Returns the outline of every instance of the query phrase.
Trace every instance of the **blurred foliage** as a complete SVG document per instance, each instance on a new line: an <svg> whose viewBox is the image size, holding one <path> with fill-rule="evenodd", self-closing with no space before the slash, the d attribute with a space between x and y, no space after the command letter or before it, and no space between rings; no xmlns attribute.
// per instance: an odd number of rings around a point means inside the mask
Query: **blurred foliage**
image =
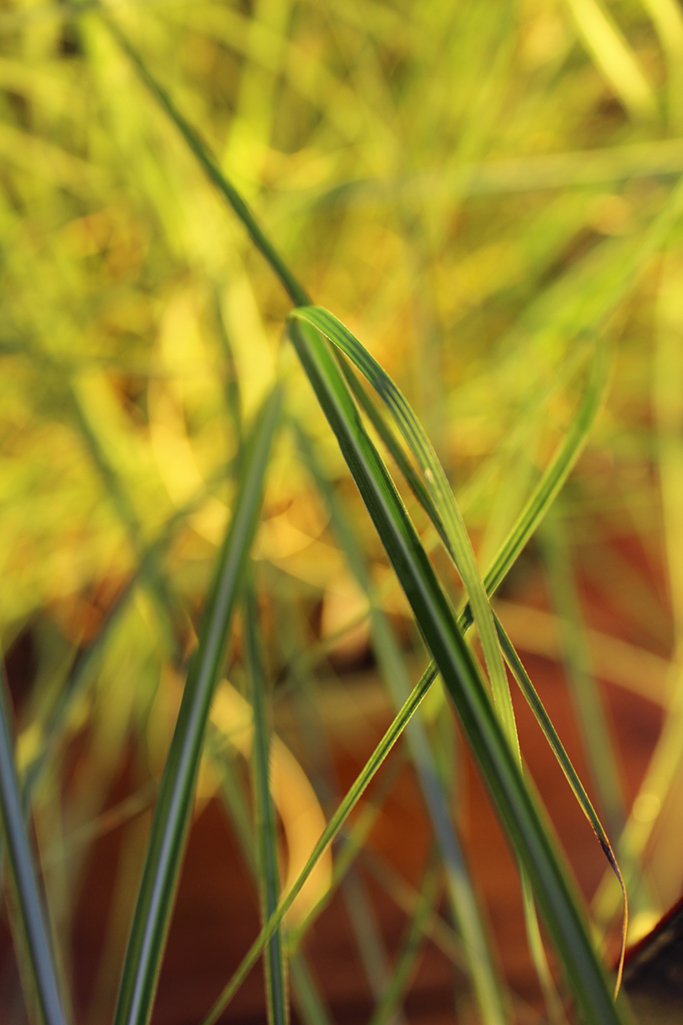
<svg viewBox="0 0 683 1025"><path fill-rule="evenodd" d="M208 143L316 302L334 311L372 351L413 403L446 467L485 567L494 555L577 405L596 335L616 349L611 399L560 507L577 571L632 620L634 643L679 663L682 601L681 532L683 258L680 223L669 212L673 183L683 171L683 15L676 0L458 0L454 3L363 0L123 0L106 6ZM35 809L54 926L67 928L83 861L51 862L49 854L101 812L132 732L147 734L149 762L157 773L172 726L181 672L236 490L241 432L278 374L286 381L288 415L307 433L339 498L353 513L376 587L408 653L420 643L334 443L282 332L289 305L279 285L148 94L91 5L3 1L0 10L0 437L0 634L5 651L30 630L35 672L20 711L22 765L34 759L74 662L118 610L90 676L66 714ZM340 664L359 665L368 652L367 598L355 581L292 431L283 431L273 459L255 551L266 586L271 677L312 688L312 671L332 647ZM669 746L631 824L638 856L679 769L680 689L673 671ZM656 857L671 875L642 899L644 914L675 897L682 873L672 868L673 816ZM68 737L82 736L87 766L59 802ZM637 536L646 571L639 575L604 539ZM297 753L315 775L310 737ZM603 925L614 911L605 883Z"/></svg>

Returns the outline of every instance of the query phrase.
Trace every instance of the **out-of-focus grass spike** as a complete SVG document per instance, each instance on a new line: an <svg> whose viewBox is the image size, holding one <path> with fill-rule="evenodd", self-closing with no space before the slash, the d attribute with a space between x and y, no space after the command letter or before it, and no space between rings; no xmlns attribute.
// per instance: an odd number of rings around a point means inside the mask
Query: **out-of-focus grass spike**
<svg viewBox="0 0 683 1025"><path fill-rule="evenodd" d="M438 894L439 875L433 862L428 868L423 881L420 897L400 948L391 980L381 1000L376 1007L368 1025L385 1025L394 1021L400 1004L415 972L424 938L426 923L433 910Z"/></svg>
<svg viewBox="0 0 683 1025"><path fill-rule="evenodd" d="M558 615L566 670L581 735L591 774L609 830L614 836L619 835L626 819L625 803L616 756L601 697L592 673L591 663L569 549L563 526L558 517L554 516L545 523L541 536L552 600Z"/></svg>
<svg viewBox="0 0 683 1025"><path fill-rule="evenodd" d="M276 818L270 790L269 758L270 736L267 708L266 682L261 653L262 644L257 624L258 612L255 594L250 581L246 589L244 608L244 634L246 662L251 685L254 735L252 751L253 790L255 808L258 872L263 921L267 921L277 908L280 891ZM265 969L268 1019L269 1025L288 1025L289 1009L287 986L287 971L282 930L278 929L265 947Z"/></svg>

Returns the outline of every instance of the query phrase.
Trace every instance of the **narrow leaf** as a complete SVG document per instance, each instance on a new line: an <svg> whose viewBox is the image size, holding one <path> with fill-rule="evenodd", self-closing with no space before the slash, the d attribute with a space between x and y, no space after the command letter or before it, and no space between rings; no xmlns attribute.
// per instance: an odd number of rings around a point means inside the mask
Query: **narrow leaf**
<svg viewBox="0 0 683 1025"><path fill-rule="evenodd" d="M114 1025L145 1025L149 1020L188 827L206 723L214 690L221 668L229 628L242 573L257 523L265 472L273 436L278 422L281 398L280 389L275 389L265 402L256 420L245 454L245 473L225 541L218 559L215 577L203 617L198 648L192 660L169 753L163 774L125 960Z"/></svg>
<svg viewBox="0 0 683 1025"><path fill-rule="evenodd" d="M493 801L515 849L531 879L540 908L557 949L570 984L586 1020L602 1024L620 1021L578 908L578 897L572 892L529 789L525 785L511 749L505 739L474 660L457 627L454 616L396 490L365 430L339 371L323 339L303 322L291 322L290 335L337 440L449 691Z"/></svg>
<svg viewBox="0 0 683 1025"><path fill-rule="evenodd" d="M251 685L254 731L252 754L254 799L255 805L260 894L263 920L267 921L277 908L279 896L279 877L276 818L269 783L269 729L266 705L265 680L257 622L258 613L255 596L250 585L246 591L244 624L246 659ZM265 955L265 966L268 1025L286 1025L289 1019L286 968L282 933L279 929L267 944Z"/></svg>

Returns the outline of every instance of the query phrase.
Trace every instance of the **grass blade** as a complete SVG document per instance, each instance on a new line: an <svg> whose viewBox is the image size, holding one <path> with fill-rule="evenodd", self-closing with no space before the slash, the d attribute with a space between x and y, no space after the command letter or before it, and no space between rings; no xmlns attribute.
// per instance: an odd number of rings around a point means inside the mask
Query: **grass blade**
<svg viewBox="0 0 683 1025"><path fill-rule="evenodd" d="M0 665L0 810L5 855L18 921L14 924L14 914L10 919L20 967L25 970L31 981L26 990L34 996L36 1018L44 1025L65 1025L66 1019L60 995L48 929L23 818L21 797L15 768L11 721L4 671Z"/></svg>
<svg viewBox="0 0 683 1025"><path fill-rule="evenodd" d="M256 598L250 585L246 593L244 626L245 630L245 651L252 695L254 739L252 749L253 785L256 815L257 848L263 920L268 920L277 908L279 893L279 877L276 821L269 783L269 730L266 707L265 678L261 656L262 645L258 638ZM267 944L265 955L265 965L268 1025L286 1025L289 1019L286 968L282 933L279 929Z"/></svg>
<svg viewBox="0 0 683 1025"><path fill-rule="evenodd" d="M410 752L446 871L447 892L455 920L461 934L483 1023L503 1022L507 1018L502 985L497 973L485 926L460 840L423 725L419 718L413 718L405 729ZM372 582L359 545L338 500L318 464L310 442L301 429L297 429L297 439L304 460L329 508L334 531L347 556L351 569L371 602L370 622L373 644L380 669L397 708L405 701L410 689L406 668L388 619L374 600Z"/></svg>
<svg viewBox="0 0 683 1025"><path fill-rule="evenodd" d="M488 595L494 593L543 519L563 485L582 451L593 423L604 399L608 381L608 360L604 346L597 344L585 393L572 424L490 567L485 574L484 581ZM471 621L472 614L467 606L463 615Z"/></svg>
<svg viewBox="0 0 683 1025"><path fill-rule="evenodd" d="M217 161L192 125L184 118L165 89L150 73L141 58L119 27L100 11L100 16L119 46L127 55L140 78L180 132L187 145L208 177L228 202L246 228L254 244L271 266L295 305L307 305L311 300L265 235L237 190L221 171Z"/></svg>
<svg viewBox="0 0 683 1025"><path fill-rule="evenodd" d="M500 620L496 616L496 624L502 648L507 662L516 680L559 763L576 798L591 826L607 858L622 891L623 907L621 946L615 991L615 995L619 992L625 953L629 916L627 891L621 871L609 839L595 810L540 698Z"/></svg>
<svg viewBox="0 0 683 1025"><path fill-rule="evenodd" d="M125 960L114 1025L146 1025L149 1019L186 836L205 729L214 688L218 678L239 583L257 521L266 466L279 415L281 396L279 389L274 389L262 408L253 429L245 455L246 470L229 529L218 560L216 573L203 618L198 648L191 664L169 753L164 770Z"/></svg>
<svg viewBox="0 0 683 1025"><path fill-rule="evenodd" d="M290 336L338 442L457 709L459 717L499 815L515 850L529 875L542 913L561 959L567 978L586 1019L597 1024L621 1020L608 992L605 976L596 958L578 908L578 899L572 892L529 790L525 785L512 752L495 715L474 660L457 627L454 616L387 471L364 430L353 402L323 339L303 322L291 322Z"/></svg>
<svg viewBox="0 0 683 1025"><path fill-rule="evenodd" d="M454 618L390 479L366 434L327 350L302 328L290 332L301 359L340 445L454 701L500 816L529 873L543 913L582 1011L589 1022L616 1022L620 1020L607 991L606 981L592 949L581 916L533 801L525 786L487 698L477 668L457 629ZM175 109L167 94L158 86L118 29L110 26L121 46L127 51L144 82L177 125L209 177L225 195L297 305L307 305L307 296L261 233L241 198L220 172L203 143ZM213 1020L226 999L237 988L247 963L258 955L258 940L207 1021Z"/></svg>
<svg viewBox="0 0 683 1025"><path fill-rule="evenodd" d="M373 386L387 406L424 476L427 488L435 505L446 533L449 551L467 590L491 680L495 704L512 744L517 744L514 715L502 657L499 649L493 616L465 525L442 466L416 415L392 379L352 333L331 312L319 307L302 307L289 316L309 323L348 356Z"/></svg>
<svg viewBox="0 0 683 1025"><path fill-rule="evenodd" d="M299 876L281 902L276 912L263 927L232 978L208 1014L202 1021L201 1025L213 1025L239 988L296 899L324 851L339 833L351 812L383 763L422 701L438 674L437 669L429 666L392 722L329 822L315 846Z"/></svg>

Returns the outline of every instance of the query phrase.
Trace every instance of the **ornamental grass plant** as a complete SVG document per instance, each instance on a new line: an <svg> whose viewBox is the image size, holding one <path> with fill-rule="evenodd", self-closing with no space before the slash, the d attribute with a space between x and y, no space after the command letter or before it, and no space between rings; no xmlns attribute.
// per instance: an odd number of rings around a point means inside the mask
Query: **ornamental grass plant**
<svg viewBox="0 0 683 1025"><path fill-rule="evenodd" d="M2 1022L185 1025L222 1021L329 1022L631 1023L633 1007L621 984L624 945L641 937L680 892L683 533L683 14L675 0L378 3L374 0L140 0L13 3L0 7L0 215L2 226L0 632L3 654L0 747L5 968L0 976ZM202 987L189 955L172 984L198 995L192 1005L162 1001L164 959L189 836L217 808L261 915L258 936L235 912ZM516 866L515 903L536 981L521 992L490 927L496 898L482 889L470 834L481 809L467 801L470 774L477 773ZM539 797L518 718L533 718L602 866L592 885L562 849L563 814ZM421 808L418 827L395 829L397 848L419 847L419 880L405 880L375 839L407 785ZM355 948L346 1004L325 975L320 940L342 901ZM439 1018L414 980L435 949L453 962L447 1009ZM615 696L625 692L655 728L643 762L634 767ZM542 658L560 665L571 711L558 721L532 668ZM263 1004L248 1014L235 1001L258 961ZM400 934L381 917L386 902L400 910ZM350 751L359 761L350 779L339 768ZM237 871L216 852L218 876Z"/></svg>

